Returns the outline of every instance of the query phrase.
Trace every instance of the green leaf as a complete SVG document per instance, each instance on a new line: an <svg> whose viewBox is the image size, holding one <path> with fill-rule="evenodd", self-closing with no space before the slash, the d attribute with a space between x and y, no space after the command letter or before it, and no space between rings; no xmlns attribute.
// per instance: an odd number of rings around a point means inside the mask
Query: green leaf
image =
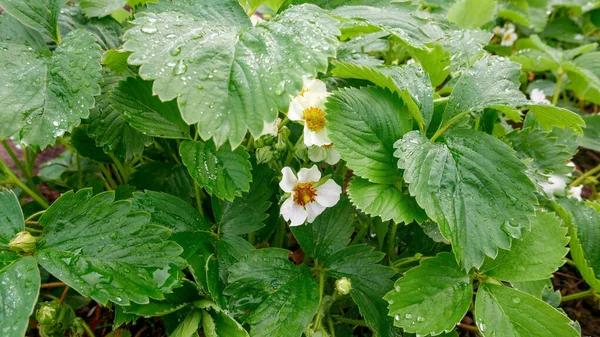
<svg viewBox="0 0 600 337"><path fill-rule="evenodd" d="M92 34L96 39L97 43L101 46L103 50L114 49L119 48L122 44L121 38L123 28L119 22L112 17L98 18L88 18L84 15L80 6L65 6L61 11L58 22L61 34L65 35L71 31L81 29L86 30Z"/></svg>
<svg viewBox="0 0 600 337"><path fill-rule="evenodd" d="M586 148L591 149L595 151L600 151L600 115L589 115L584 117L584 119L586 126L584 130L584 134L579 141L579 145Z"/></svg>
<svg viewBox="0 0 600 337"><path fill-rule="evenodd" d="M484 53L484 49L493 37L493 34L487 31L475 29L467 29L465 30L452 30L447 32L447 37L443 40L441 42L444 48L449 51L448 57L451 59L450 72L456 72L461 70L466 67L469 67L477 61Z"/></svg>
<svg viewBox="0 0 600 337"><path fill-rule="evenodd" d="M10 241L15 238L16 234L25 230L25 224L23 214L18 199L12 190L5 189L0 191L0 248L7 248ZM0 267L2 267L1 263Z"/></svg>
<svg viewBox="0 0 600 337"><path fill-rule="evenodd" d="M193 255L202 244L207 232L209 232L211 227L210 223L203 217L188 203L172 195L165 193L146 191L145 193L137 192L133 193L133 211L143 211L151 214L152 223L168 228L172 231L173 235L169 238L182 247L184 251L180 257L186 259Z"/></svg>
<svg viewBox="0 0 600 337"><path fill-rule="evenodd" d="M241 258L239 262L231 267L229 278L230 285L225 289L226 294L231 295L231 303L245 309L249 304L253 310L247 321L250 325L252 337L281 336L299 337L311 321L317 310L319 302L319 293L317 285L312 276L308 267L304 265L298 267L288 260L289 251L276 248L267 248L253 251ZM248 294L252 294L251 299Z"/></svg>
<svg viewBox="0 0 600 337"><path fill-rule="evenodd" d="M57 26L59 12L64 3L64 0L30 0L26 1L16 0L0 0L0 7L13 16L25 25L34 29L58 43L60 43L60 35Z"/></svg>
<svg viewBox="0 0 600 337"><path fill-rule="evenodd" d="M215 334L212 337L218 337L222 336L233 337L248 337L249 335L247 331L233 318L223 311L221 310L213 310L209 311L204 311L209 313L211 318L214 323L214 330ZM206 334L207 330L205 325L204 333ZM207 337L211 337L212 336L207 335Z"/></svg>
<svg viewBox="0 0 600 337"><path fill-rule="evenodd" d="M20 130L19 137L23 143L39 146L43 148L54 143L56 137L62 136L65 132L70 131L89 115L89 110L94 104L94 96L100 93L98 83L100 79L100 58L99 47L90 33L83 31L74 31L68 35L52 54L38 53L22 45L0 43L0 63L6 65L0 71L0 75L6 82L0 89L0 110L4 111L0 117L0 137L8 138Z"/></svg>
<svg viewBox="0 0 600 337"><path fill-rule="evenodd" d="M186 280L184 280L182 287L173 289L173 293L167 294L163 300L159 301L155 300L151 300L150 303L144 304L140 304L132 303L128 306L124 306L122 307L125 313L132 314L148 318L167 315L185 307L194 301L200 300L202 298L199 294L199 290L193 282Z"/></svg>
<svg viewBox="0 0 600 337"><path fill-rule="evenodd" d="M102 60L102 64L108 68L114 73L120 75L132 74L132 73L127 62L128 57L132 54L129 52L124 52L120 50L110 49L105 52Z"/></svg>
<svg viewBox="0 0 600 337"><path fill-rule="evenodd" d="M190 128L182 119L175 101L161 102L157 97L152 95L152 84L141 79L129 77L124 81L120 82L118 87L111 95L111 104L114 109L122 114L123 119L130 125L144 134L155 137L168 138L189 139Z"/></svg>
<svg viewBox="0 0 600 337"><path fill-rule="evenodd" d="M283 2L280 8L286 8L291 5L295 5L307 3L310 3L326 9L332 9L344 6L353 6L365 4L365 0L288 0ZM388 5L392 0L371 0L367 2L371 6L376 7ZM265 2L268 3L268 0Z"/></svg>
<svg viewBox="0 0 600 337"><path fill-rule="evenodd" d="M338 202L335 206L328 208L311 223L300 226L290 227L293 234L307 256L320 260L324 260L334 253L346 247L354 230L353 224L354 220L354 213L348 200L344 198Z"/></svg>
<svg viewBox="0 0 600 337"><path fill-rule="evenodd" d="M455 23L460 27L464 29L469 28L477 28L482 26L495 18L495 16L497 1L493 0L460 0L452 5L447 15L449 21Z"/></svg>
<svg viewBox="0 0 600 337"><path fill-rule="evenodd" d="M203 140L213 139L218 146L228 140L233 149L240 144L249 129L256 138L262 132L265 122L273 122L279 110L285 111L289 104L289 96L297 95L301 90L303 77L326 71L329 57L334 57L339 32L335 26L336 21L315 6L305 5L291 8L269 21L252 28L244 28L234 22L208 19L196 12L180 12L148 13L137 18L125 35L125 50L133 52L129 59L130 64L139 65L141 78L154 81L153 90L163 102L176 98L183 118L189 124L198 123L198 131ZM204 6L199 13L212 14L214 10L209 6ZM243 26L248 27L249 21L246 17ZM204 0L200 3L218 3Z"/></svg>
<svg viewBox="0 0 600 337"><path fill-rule="evenodd" d="M372 331L379 337L396 336L393 326L391 318L387 317L386 302L381 298L392 288L393 282L389 279L396 273L393 269L377 263L384 259L385 254L381 252L374 252L372 247L361 245L354 245L341 250L328 257L324 262L324 266L327 276L339 279L346 276L351 282L351 286L350 295L359 308L360 312L364 317L367 324Z"/></svg>
<svg viewBox="0 0 600 337"><path fill-rule="evenodd" d="M408 224L414 221L421 222L427 219L425 212L419 206L414 198L400 190L396 186L371 183L367 180L359 177L354 177L351 181L347 189L348 195L353 204L367 214L381 217L382 221L387 221L392 220L396 223L404 223Z"/></svg>
<svg viewBox="0 0 600 337"><path fill-rule="evenodd" d="M129 184L135 186L140 190L148 190L168 193L176 196L187 202L191 201L191 196L194 192L193 187L194 182L183 165L176 165L172 163L154 162L149 162L137 168L131 177Z"/></svg>
<svg viewBox="0 0 600 337"><path fill-rule="evenodd" d="M464 113L481 111L485 108L497 106L509 106L514 107L524 105L528 103L528 101L519 89L520 66L504 58L496 56L486 56L478 61L471 67L464 72L454 87L443 115L442 121L442 125Z"/></svg>
<svg viewBox="0 0 600 337"><path fill-rule="evenodd" d="M457 265L454 256L450 253L440 253L435 257L422 260L420 265L406 272L395 284L395 289L383 297L389 304L389 315L394 317L394 324L408 332L412 332L422 335L436 335L445 331L450 332L466 313L471 303L473 293L472 282L468 274ZM428 280L425 284L422 280Z"/></svg>
<svg viewBox="0 0 600 337"><path fill-rule="evenodd" d="M432 87L436 87L443 83L450 73L451 71L452 60L450 56L450 52L440 44L435 44L430 50L414 49L408 51L414 59L419 61L421 66L430 79Z"/></svg>
<svg viewBox="0 0 600 337"><path fill-rule="evenodd" d="M575 154L563 141L551 133L540 128L524 128L513 131L505 136L511 142L512 146L517 152L517 156L523 160L530 159L529 167L541 174L547 174L551 173L558 174L568 174L572 172L573 168L567 165L567 164Z"/></svg>
<svg viewBox="0 0 600 337"><path fill-rule="evenodd" d="M576 337L580 335L570 324L570 319L549 305L531 295L501 285L482 283L478 289L475 305L475 312L476 322L480 333L483 337L500 336L529 337L542 337L553 336Z"/></svg>
<svg viewBox="0 0 600 337"><path fill-rule="evenodd" d="M35 259L30 256L26 256L10 264L3 266L0 259L0 300L0 330L5 337L24 337L29 324L29 317L33 312L38 298L40 287L40 273Z"/></svg>
<svg viewBox="0 0 600 337"><path fill-rule="evenodd" d="M569 240L566 236L567 228L562 226L562 222L554 214L537 211L535 216L531 218L531 231L524 231L521 238L513 241L510 250L502 250L494 260L487 258L480 270L484 274L500 280L512 282L541 280L550 278L555 271L564 264L568 250L565 246Z"/></svg>
<svg viewBox="0 0 600 337"><path fill-rule="evenodd" d="M179 151L183 162L191 176L195 179L199 186L203 187L210 195L214 195L219 198L231 201L237 196L241 196L243 191L248 193L252 179L251 171L252 167L248 159L249 155L242 146L233 151L228 144L221 147L217 150L213 142L206 142L186 140L180 143Z"/></svg>
<svg viewBox="0 0 600 337"><path fill-rule="evenodd" d="M48 48L42 36L39 32L24 25L15 18L6 12L4 12L0 17L0 41L8 43L11 43L23 45L34 48L39 51L48 51Z"/></svg>
<svg viewBox="0 0 600 337"><path fill-rule="evenodd" d="M515 62L521 64L524 71L542 72L551 70L555 71L558 70L559 64L551 56L544 52L539 50L533 49L522 49L524 50L517 51L510 59Z"/></svg>
<svg viewBox="0 0 600 337"><path fill-rule="evenodd" d="M462 266L468 269L481 266L485 256L496 257L499 248L509 249L512 237L518 238L522 228L528 228L529 224L528 216L533 214L533 205L537 203L534 193L536 188L525 174L525 165L515 157L512 149L498 139L482 132L467 130L453 130L442 135L438 142L431 142L423 135L414 131L407 134L396 143L397 150L395 156L399 158L398 166L405 170L404 179L409 185L409 191L432 219L438 222L443 236L452 243L454 253Z"/></svg>
<svg viewBox="0 0 600 337"><path fill-rule="evenodd" d="M337 91L328 98L326 120L327 118L329 136L334 143L336 149L347 163L348 167L353 170L356 175L375 183L390 184L398 182L401 174L396 165L393 156L393 143L404 134L412 129L412 123L407 108L398 96L385 89L374 87L364 88L344 88Z"/></svg>
<svg viewBox="0 0 600 337"><path fill-rule="evenodd" d="M131 161L134 157L142 154L146 143L149 143L151 139L132 127L124 120L122 115L112 107L110 94L116 90L119 82L123 77L103 70L103 82L101 85L101 90L102 94L97 98L95 107L90 112L89 121L90 123L87 129L88 135L95 140L96 147L102 147L105 153L113 153L126 161Z"/></svg>
<svg viewBox="0 0 600 337"><path fill-rule="evenodd" d="M273 178L272 170L265 164L253 167L253 181L248 192L243 194L240 198L235 198L233 202L225 201L214 198L212 200L213 213L221 233L226 233L234 235L241 235L256 231L265 226L263 222L268 216L267 212L271 205L270 199L274 189L271 182Z"/></svg>
<svg viewBox="0 0 600 337"><path fill-rule="evenodd" d="M109 15L117 10L121 9L126 5L126 0L81 0L80 5L83 9L84 14L89 17L103 17Z"/></svg>
<svg viewBox="0 0 600 337"><path fill-rule="evenodd" d="M572 111L562 108L546 104L528 105L529 113L533 114L538 123L544 128L549 130L553 127L563 128L561 129L569 128L571 129L579 134L583 134L583 127L585 127L585 123L581 117Z"/></svg>
<svg viewBox="0 0 600 337"><path fill-rule="evenodd" d="M172 337L188 337L197 336L197 332L199 328L200 324L202 320L202 311L192 310L169 336Z"/></svg>
<svg viewBox="0 0 600 337"><path fill-rule="evenodd" d="M252 23L249 19L247 14L241 6L239 0L224 0L220 1L204 0L180 0L178 1L160 1L157 3L152 3L148 5L148 10L153 13L170 12L174 12L190 14L207 22L213 22L221 25L225 23L228 25L244 28L251 27Z"/></svg>
<svg viewBox="0 0 600 337"><path fill-rule="evenodd" d="M600 100L597 95L600 95L600 67L593 58L598 57L599 52L594 52L582 56L576 59L575 62L563 62L562 66L567 73L570 82L569 87L576 92L579 97L592 102L596 104L600 104Z"/></svg>
<svg viewBox="0 0 600 337"><path fill-rule="evenodd" d="M170 230L150 223L150 214L141 212L131 212L131 201L114 201L114 192L107 192L92 196L91 189L84 189L76 193L68 192L62 195L42 216L38 221L45 226L35 254L39 263L48 271L84 296L88 296L105 306L109 300L121 305L127 305L131 302L142 304L148 303L149 298L164 299L165 286L160 269L168 270L181 265L183 260L177 256L183 251L176 243L167 240L170 235Z"/></svg>
<svg viewBox="0 0 600 337"><path fill-rule="evenodd" d="M430 123L433 113L433 89L428 76L420 69L413 65L407 65L400 67L375 67L363 66L351 63L341 63L333 61L336 68L332 70L332 75L343 78L350 78L367 80L381 87L386 88L398 94L406 104L413 119L426 129Z"/></svg>
<svg viewBox="0 0 600 337"><path fill-rule="evenodd" d="M429 13L418 9L418 6L407 5L406 3L394 3L387 6L379 8L367 6L347 6L341 7L332 11L333 15L365 22L390 33L406 46L421 49L428 49L430 44L439 40L444 37L444 32L436 22L432 20Z"/></svg>
<svg viewBox="0 0 600 337"><path fill-rule="evenodd" d="M598 224L600 220L600 214L597 209L593 207L595 204L587 204L574 199L560 198L555 208L568 226L568 234L571 239L569 244L571 256L581 274L587 283L597 291L600 291L600 228Z"/></svg>

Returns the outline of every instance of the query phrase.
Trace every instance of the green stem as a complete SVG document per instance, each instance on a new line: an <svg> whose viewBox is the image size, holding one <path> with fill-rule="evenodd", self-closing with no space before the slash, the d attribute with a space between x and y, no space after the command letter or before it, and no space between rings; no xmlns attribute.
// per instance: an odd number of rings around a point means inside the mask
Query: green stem
<svg viewBox="0 0 600 337"><path fill-rule="evenodd" d="M5 172L12 184L16 185L29 195L45 209L49 208L49 205L45 199L41 196L32 190L17 177L8 166L0 156L0 169Z"/></svg>
<svg viewBox="0 0 600 337"><path fill-rule="evenodd" d="M561 92L562 83L563 79L562 80L563 76L562 71L558 73L555 91L553 96L552 103L552 104L556 106L559 96Z"/></svg>
<svg viewBox="0 0 600 337"><path fill-rule="evenodd" d="M453 117L440 128L438 130L432 137L431 140L433 142L446 130L453 124L457 121L464 116L469 113L469 111L465 111L465 112L460 113Z"/></svg>
<svg viewBox="0 0 600 337"><path fill-rule="evenodd" d="M109 189L112 190L116 189L117 185L113 178L111 173L110 172L105 166L104 164L100 164L98 165L106 180L108 184Z"/></svg>
<svg viewBox="0 0 600 337"><path fill-rule="evenodd" d="M293 157L294 152L297 148L303 141L304 139L304 135L302 134L299 138L295 145L291 148L289 150L286 158L284 163L284 167L290 165L292 160L293 160L294 155Z"/></svg>
<svg viewBox="0 0 600 337"><path fill-rule="evenodd" d="M440 103L444 103L448 101L449 101L450 96L444 96L446 97L442 97L435 99L434 100L434 104Z"/></svg>
<svg viewBox="0 0 600 337"><path fill-rule="evenodd" d="M27 222L27 221L31 221L31 220L39 215L41 215L46 211L45 210L39 211L35 213L34 213L24 220Z"/></svg>
<svg viewBox="0 0 600 337"><path fill-rule="evenodd" d="M81 322L84 329L89 336L90 337L95 337L95 335L94 333L86 322L82 320Z"/></svg>
<svg viewBox="0 0 600 337"><path fill-rule="evenodd" d="M127 172L125 168L118 158L111 154L109 154L109 155L113 161L117 169L117 175L116 173L117 178L121 184L125 184L128 180L128 176Z"/></svg>
<svg viewBox="0 0 600 337"><path fill-rule="evenodd" d="M79 154L77 152L76 157L76 162L78 173L78 187L79 189L83 188L83 172L81 166L81 158Z"/></svg>
<svg viewBox="0 0 600 337"><path fill-rule="evenodd" d="M329 332L331 337L335 337L335 329L333 321L330 314L327 318L328 320L328 324Z"/></svg>
<svg viewBox="0 0 600 337"><path fill-rule="evenodd" d="M317 331L321 330L321 321L324 314L323 312L325 303L324 304L323 298L325 282L325 273L322 269L319 272L319 294L320 298L316 318L313 327L313 331ZM316 259L315 261L315 265L318 265L318 261Z"/></svg>
<svg viewBox="0 0 600 337"><path fill-rule="evenodd" d="M195 195L197 206L198 211L203 217L204 215L204 213L202 205L202 199L200 189L197 183L194 182Z"/></svg>
<svg viewBox="0 0 600 337"><path fill-rule="evenodd" d="M575 187L579 185L584 182L585 179L597 173L598 172L600 172L600 164L592 169L586 172L579 177L575 180L568 186L573 187Z"/></svg>
<svg viewBox="0 0 600 337"><path fill-rule="evenodd" d="M26 230L30 232L37 233L43 233L43 230L36 229L29 227L25 227Z"/></svg>
<svg viewBox="0 0 600 337"><path fill-rule="evenodd" d="M355 326L368 327L364 320L362 320L350 319L339 316L331 316L338 322L343 323L350 324Z"/></svg>
<svg viewBox="0 0 600 337"><path fill-rule="evenodd" d="M395 267L399 267L408 264L421 261L423 259L423 255L420 253L418 253L414 255L416 256L400 259L395 261L391 264Z"/></svg>
<svg viewBox="0 0 600 337"><path fill-rule="evenodd" d="M594 296L596 294L595 290L591 289L589 289L589 290L573 294L562 297L561 302L564 302L573 300L590 296Z"/></svg>
<svg viewBox="0 0 600 337"><path fill-rule="evenodd" d="M388 238L388 257L389 261L391 261L396 258L395 241L396 235L398 227L398 223L394 223L393 225L392 223L392 229L389 237Z"/></svg>
<svg viewBox="0 0 600 337"><path fill-rule="evenodd" d="M28 177L26 169L24 168L22 163L21 163L16 155L6 140L2 140L2 145L5 149L11 158L14 163L17 167L23 176L23 177L27 179Z"/></svg>
<svg viewBox="0 0 600 337"><path fill-rule="evenodd" d="M353 245L358 244L359 241L365 236L368 231L370 226L370 222L366 222L361 228L351 242L350 245Z"/></svg>

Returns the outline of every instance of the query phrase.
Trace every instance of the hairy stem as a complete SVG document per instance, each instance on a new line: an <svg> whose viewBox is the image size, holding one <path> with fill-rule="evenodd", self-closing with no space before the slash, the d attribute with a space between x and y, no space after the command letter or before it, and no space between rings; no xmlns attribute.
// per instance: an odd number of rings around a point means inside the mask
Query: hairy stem
<svg viewBox="0 0 600 337"><path fill-rule="evenodd" d="M564 302L573 300L590 296L594 296L596 294L595 290L591 289L589 289L589 290L565 296L562 297L561 302Z"/></svg>
<svg viewBox="0 0 600 337"><path fill-rule="evenodd" d="M600 164L592 169L586 172L579 177L571 183L570 184L569 186L571 187L575 187L581 184L585 181L585 179L599 172L600 172Z"/></svg>

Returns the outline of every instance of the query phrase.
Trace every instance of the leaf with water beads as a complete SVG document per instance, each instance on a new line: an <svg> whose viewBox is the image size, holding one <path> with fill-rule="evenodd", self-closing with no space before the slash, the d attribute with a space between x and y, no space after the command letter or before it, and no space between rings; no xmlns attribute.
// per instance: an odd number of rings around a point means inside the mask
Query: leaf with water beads
<svg viewBox="0 0 600 337"><path fill-rule="evenodd" d="M405 331L416 333L420 335L436 335L446 331L451 331L457 323L464 317L471 303L473 292L471 279L467 273L458 266L454 256L450 253L440 253L436 257L424 259L419 266L412 269L405 273L403 277L396 281L394 290L385 295L384 299L389 303L389 315L394 317L394 325L402 327Z"/></svg>
<svg viewBox="0 0 600 337"><path fill-rule="evenodd" d="M150 298L163 299L165 292L170 292L174 284L173 273L185 264L179 256L183 250L175 243L168 240L171 231L163 227L153 224L148 213L131 211L131 201L114 201L114 192L107 192L92 196L92 189L84 189L76 193L68 192L62 195L44 214L38 221L45 226L35 254L38 261L45 269L83 295L91 297L105 306L109 300L120 305L127 305L131 302L142 304L147 303Z"/></svg>
<svg viewBox="0 0 600 337"><path fill-rule="evenodd" d="M77 29L68 34L52 54L46 53L38 53L30 47L9 43L0 43L0 62L3 66L0 70L0 75L5 81L0 87L0 108L3 112L0 116L0 138L7 138L18 132L21 142L43 148L54 143L56 139L80 124L82 118L88 117L90 108L94 106L94 97L100 93L100 49L91 33Z"/></svg>
<svg viewBox="0 0 600 337"><path fill-rule="evenodd" d="M240 144L249 129L255 137L263 131L264 122L272 122L276 117L278 110L287 110L290 96L297 95L302 87L303 77L313 77L318 73L327 70L328 58L334 56L339 32L335 26L336 21L315 6L305 5L291 8L270 21L251 28L241 28L238 24L212 20L204 16L181 12L147 13L134 21L132 27L125 34L125 50L131 51L130 64L140 65L140 74L143 79L154 80L153 90L163 102L176 98L183 118L189 124L198 123L198 134L205 140L212 138L218 146L228 141L234 149Z"/></svg>
<svg viewBox="0 0 600 337"><path fill-rule="evenodd" d="M57 23L60 10L64 3L64 0L29 0L25 1L19 0L0 0L0 7L2 8L25 25L36 30L45 36L57 42L60 42L60 35L57 28Z"/></svg>
<svg viewBox="0 0 600 337"><path fill-rule="evenodd" d="M483 132L465 129L447 132L436 142L432 142L423 135L415 131L408 133L395 144L399 168L404 169L404 179L409 185L409 193L416 197L417 203L439 224L442 235L452 243L454 253L462 266L467 269L481 267L485 256L496 257L499 248L510 249L511 237L520 238L521 229L530 227L528 217L534 213L533 205L537 203L535 195L535 186L525 174L526 166L514 156L514 151L501 141Z"/></svg>

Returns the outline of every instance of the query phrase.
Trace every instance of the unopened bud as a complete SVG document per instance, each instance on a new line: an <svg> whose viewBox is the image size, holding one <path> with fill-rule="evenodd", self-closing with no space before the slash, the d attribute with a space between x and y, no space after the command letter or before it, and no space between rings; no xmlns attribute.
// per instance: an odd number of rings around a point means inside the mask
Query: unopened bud
<svg viewBox="0 0 600 337"><path fill-rule="evenodd" d="M9 242L8 246L11 251L19 253L24 253L28 254L34 251L35 249L38 238L32 236L28 231L24 231L16 234L15 238Z"/></svg>
<svg viewBox="0 0 600 337"><path fill-rule="evenodd" d="M257 162L257 164L261 164L270 162L273 158L273 152L271 148L272 147L263 147L258 149L257 149L255 153Z"/></svg>
<svg viewBox="0 0 600 337"><path fill-rule="evenodd" d="M335 282L335 287L338 292L342 295L347 295L350 291L352 288L351 281L347 278L346 277L342 277Z"/></svg>
<svg viewBox="0 0 600 337"><path fill-rule="evenodd" d="M55 305L51 302L52 303L47 303L43 305L43 306L39 308L36 314L36 318L39 324L46 325L50 325L55 320L57 311Z"/></svg>
<svg viewBox="0 0 600 337"><path fill-rule="evenodd" d="M284 151L287 147L287 143L286 145L285 139L283 135L279 135L278 138L277 142L274 146L277 151Z"/></svg>

